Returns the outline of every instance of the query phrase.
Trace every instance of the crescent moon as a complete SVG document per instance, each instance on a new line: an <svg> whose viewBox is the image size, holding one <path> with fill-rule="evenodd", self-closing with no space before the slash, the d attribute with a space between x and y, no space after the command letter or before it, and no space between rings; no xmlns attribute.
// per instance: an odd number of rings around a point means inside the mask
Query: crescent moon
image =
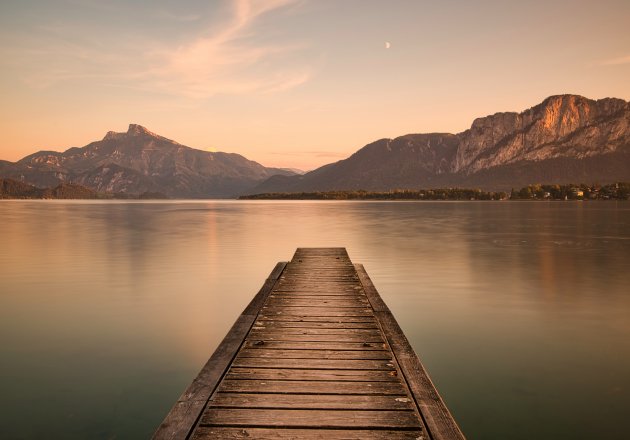
<svg viewBox="0 0 630 440"><path fill-rule="evenodd" d="M385 48L388 49L391 47L391 43L389 42L385 42Z"/></svg>

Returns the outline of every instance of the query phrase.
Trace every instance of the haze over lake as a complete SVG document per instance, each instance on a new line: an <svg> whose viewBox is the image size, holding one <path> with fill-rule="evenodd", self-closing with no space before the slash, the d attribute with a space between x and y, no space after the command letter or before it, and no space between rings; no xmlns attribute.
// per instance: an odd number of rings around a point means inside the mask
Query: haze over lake
<svg viewBox="0 0 630 440"><path fill-rule="evenodd" d="M212 201L124 202L106 201L2 201L0 209L0 438L132 439L148 438L212 352L278 261L289 261L296 247L345 246L355 263L362 263L399 322L466 436L472 439L558 439L625 438L630 387L630 204L622 202L287 202Z"/></svg>

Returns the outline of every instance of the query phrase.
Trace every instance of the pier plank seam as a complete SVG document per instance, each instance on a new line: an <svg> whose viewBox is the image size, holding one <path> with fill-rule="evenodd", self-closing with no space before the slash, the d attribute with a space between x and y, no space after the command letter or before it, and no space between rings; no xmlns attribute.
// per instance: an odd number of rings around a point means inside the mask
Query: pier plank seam
<svg viewBox="0 0 630 440"><path fill-rule="evenodd" d="M195 400L183 395L158 430L154 438L191 438L199 440L212 438L307 439L460 439L464 438L398 325L361 266L352 264L345 248L298 248L290 262L274 270L257 296L246 310L248 317L256 316L244 334L238 321L230 332L240 330L234 339L241 338L240 344L231 343L232 356L228 366L223 358L221 377L216 378L219 368L214 368L214 382L197 381L206 384ZM159 436L164 427L179 426L175 435ZM180 421L179 413L197 415Z"/></svg>

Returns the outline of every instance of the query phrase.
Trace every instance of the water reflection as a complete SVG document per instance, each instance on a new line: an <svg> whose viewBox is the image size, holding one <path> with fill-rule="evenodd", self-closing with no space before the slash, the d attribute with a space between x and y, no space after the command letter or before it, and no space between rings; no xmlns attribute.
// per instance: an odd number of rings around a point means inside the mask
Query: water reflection
<svg viewBox="0 0 630 440"><path fill-rule="evenodd" d="M626 268L630 250L630 208L624 203L234 202L100 202L22 201L0 203L0 344L2 352L0 367L0 412L7 418L0 425L1 438L40 438L44 433L63 438L146 438L210 354L278 260L288 260L297 246L345 246L355 262L362 262L418 352L469 438L621 438L630 390L630 349L626 341L630 338L630 275Z"/></svg>

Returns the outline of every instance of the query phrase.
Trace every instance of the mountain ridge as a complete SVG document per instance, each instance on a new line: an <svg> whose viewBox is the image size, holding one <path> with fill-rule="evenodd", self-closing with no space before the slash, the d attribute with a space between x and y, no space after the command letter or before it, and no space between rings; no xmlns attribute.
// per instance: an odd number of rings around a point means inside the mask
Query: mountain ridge
<svg viewBox="0 0 630 440"><path fill-rule="evenodd" d="M255 193L341 190L368 190L385 191L400 188L429 188L455 186L478 187L487 190L508 190L534 183L568 183L577 181L610 182L630 179L630 103L617 98L593 100L577 95L552 95L539 104L520 112L501 112L474 119L469 129L456 134L446 133L407 134L393 139L384 138L368 144L345 159L324 166L303 175L290 177L274 176L254 188Z"/></svg>
<svg viewBox="0 0 630 440"><path fill-rule="evenodd" d="M130 124L127 132L110 131L99 141L94 141L83 147L72 147L62 152L40 151L29 155L13 163L4 161L0 166L0 176L15 179L41 187L53 187L63 182L72 182L100 192L117 193L130 193L159 192L174 198L222 198L233 197L253 187L258 183L275 174L289 175L294 173L283 169L269 168L235 153L211 152L195 149L154 133L139 124Z"/></svg>
<svg viewBox="0 0 630 440"><path fill-rule="evenodd" d="M344 159L302 174L290 169L269 168L235 153L212 152L195 149L159 135L138 124L129 124L127 132L108 131L101 140L61 152L39 151L14 162L0 161L0 177L11 178L40 187L54 187L62 183L76 183L98 192L128 194L161 193L171 198L226 198L255 193L348 190L386 191L403 188L474 187L491 191L503 191L536 183L606 183L630 180L630 102L616 98L590 99L577 95L551 95L540 103L520 112L500 112L474 119L469 128L459 133L420 133L380 139L366 145Z"/></svg>

